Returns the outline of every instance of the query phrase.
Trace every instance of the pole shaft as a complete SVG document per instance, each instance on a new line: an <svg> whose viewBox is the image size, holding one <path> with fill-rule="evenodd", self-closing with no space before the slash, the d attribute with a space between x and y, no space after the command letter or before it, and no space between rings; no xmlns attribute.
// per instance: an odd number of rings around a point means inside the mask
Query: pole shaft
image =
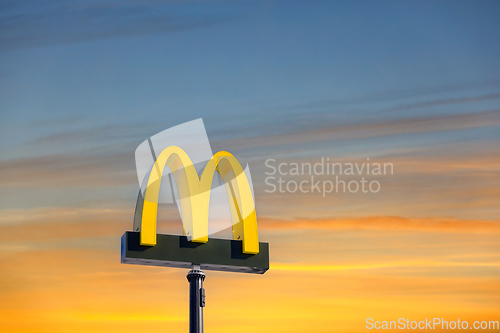
<svg viewBox="0 0 500 333"><path fill-rule="evenodd" d="M193 265L187 276L187 278L190 284L190 300L189 304L190 312L190 325L189 333L203 333L203 308L205 305L203 283L205 276L204 272L200 269L199 265Z"/></svg>

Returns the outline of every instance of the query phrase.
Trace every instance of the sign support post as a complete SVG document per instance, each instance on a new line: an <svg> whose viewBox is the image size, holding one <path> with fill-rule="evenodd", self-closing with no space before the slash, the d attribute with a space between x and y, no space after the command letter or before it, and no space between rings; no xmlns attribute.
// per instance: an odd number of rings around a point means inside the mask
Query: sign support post
<svg viewBox="0 0 500 333"><path fill-rule="evenodd" d="M187 275L187 278L190 284L190 299L189 303L190 313L190 325L189 333L203 333L203 307L205 307L205 291L203 287L203 282L205 278L205 273L201 270L200 265L193 264L191 269Z"/></svg>

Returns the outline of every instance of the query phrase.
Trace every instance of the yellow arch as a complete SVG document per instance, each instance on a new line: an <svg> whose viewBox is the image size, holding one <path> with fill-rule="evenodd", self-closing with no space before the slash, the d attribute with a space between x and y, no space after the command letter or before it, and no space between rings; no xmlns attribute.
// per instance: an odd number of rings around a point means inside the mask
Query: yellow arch
<svg viewBox="0 0 500 333"><path fill-rule="evenodd" d="M259 252L258 230L254 203L250 185L242 167L235 157L228 152L222 151L215 154L208 162L200 178L191 160L184 150L176 146L169 146L159 155L149 176L143 204L141 223L140 244L150 246L156 245L156 231L158 202L161 179L165 166L169 166L175 178L179 195L180 201L184 235L191 241L204 243L208 241L208 221L210 194L213 177L216 169L224 181L231 211L233 239L243 241L243 253L255 254Z"/></svg>

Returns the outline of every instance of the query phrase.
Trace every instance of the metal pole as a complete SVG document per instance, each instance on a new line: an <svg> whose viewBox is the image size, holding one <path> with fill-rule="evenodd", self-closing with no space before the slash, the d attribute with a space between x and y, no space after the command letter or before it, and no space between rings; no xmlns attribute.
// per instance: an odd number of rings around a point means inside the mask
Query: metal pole
<svg viewBox="0 0 500 333"><path fill-rule="evenodd" d="M205 305L205 291L203 288L203 282L205 278L205 273L201 270L200 265L193 265L187 276L187 278L190 284L190 302L189 306L190 310L190 325L189 333L203 333L203 308Z"/></svg>

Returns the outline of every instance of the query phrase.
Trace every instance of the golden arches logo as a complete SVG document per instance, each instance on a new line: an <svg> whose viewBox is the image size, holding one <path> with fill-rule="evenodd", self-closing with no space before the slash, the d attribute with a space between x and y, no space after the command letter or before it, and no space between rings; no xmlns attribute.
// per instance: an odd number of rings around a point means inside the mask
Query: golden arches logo
<svg viewBox="0 0 500 333"><path fill-rule="evenodd" d="M161 180L165 166L170 168L175 178L179 195L184 235L192 242L206 243L208 239L208 222L211 186L215 171L219 173L224 182L231 212L233 240L242 240L244 253L251 254L259 254L259 246L257 222L253 197L249 183L244 171L237 159L229 152L222 151L215 154L207 163L200 177L187 153L178 146L169 146L163 150L154 163L152 171L149 176L143 202L141 221L140 245L151 246L156 245L156 236L157 214Z"/></svg>

